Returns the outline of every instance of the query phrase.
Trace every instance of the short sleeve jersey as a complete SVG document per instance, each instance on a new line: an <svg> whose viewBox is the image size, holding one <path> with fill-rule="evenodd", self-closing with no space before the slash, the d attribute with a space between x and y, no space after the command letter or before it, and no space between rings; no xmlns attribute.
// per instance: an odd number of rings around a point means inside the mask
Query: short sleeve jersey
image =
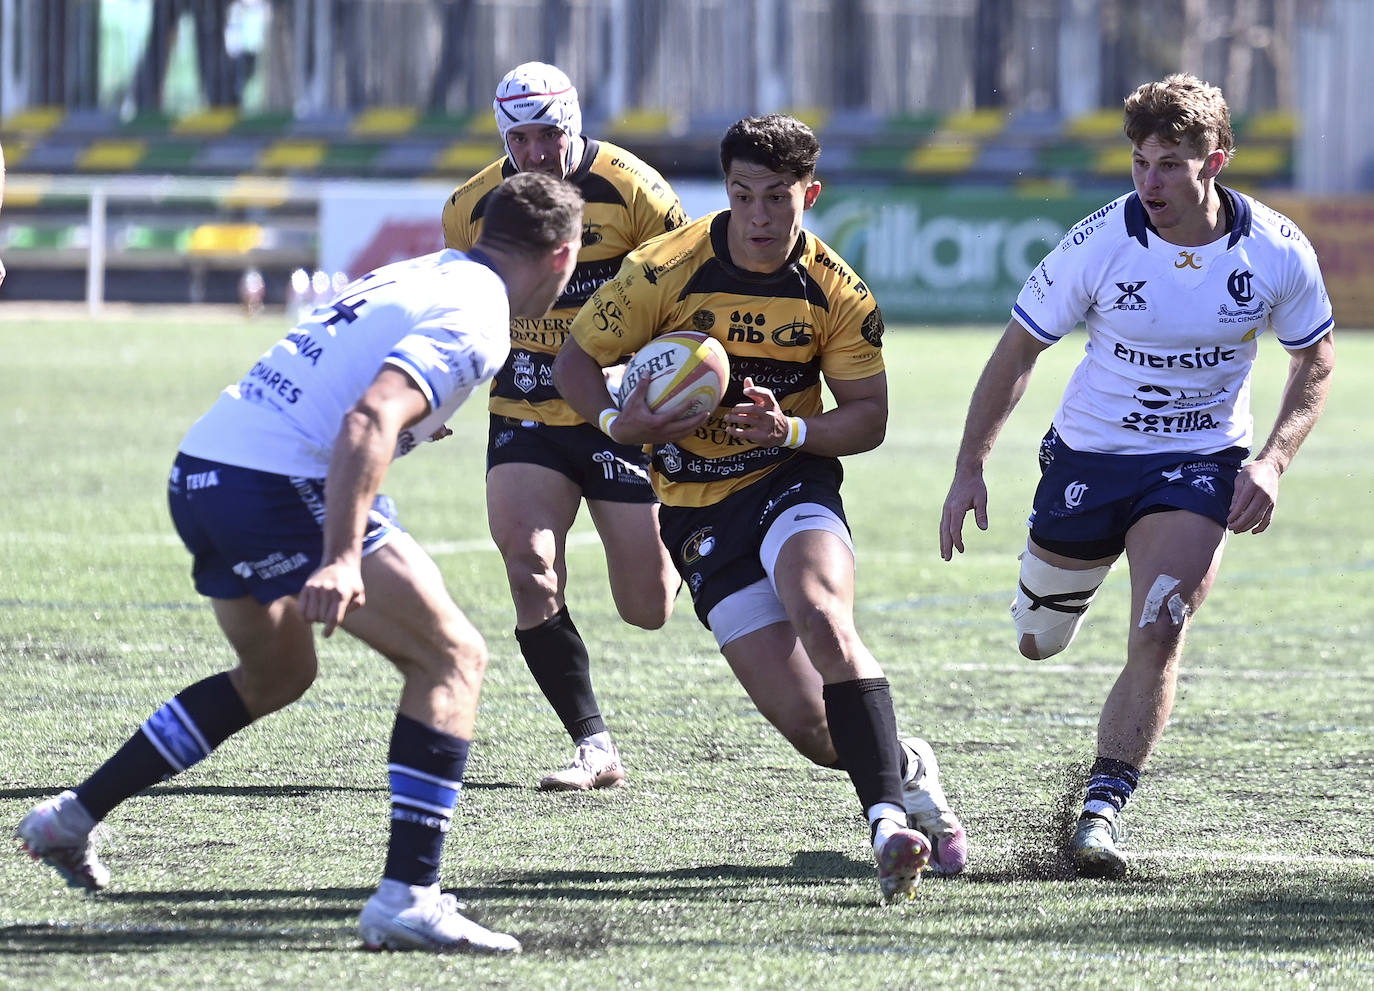
<svg viewBox="0 0 1374 991"><path fill-rule="evenodd" d="M190 428L179 449L186 454L228 464L295 477L324 478L343 418L385 365L406 373L428 400L431 411L399 436L396 457L408 453L443 425L475 387L490 379L503 364L509 349L509 305L504 283L492 268L460 252L449 249L379 268L350 284L328 304L320 307L262 355L241 380L227 387L208 411Z"/></svg>
<svg viewBox="0 0 1374 991"><path fill-rule="evenodd" d="M584 199L583 239L573 276L549 312L543 318L516 318L510 326L511 352L507 364L493 381L489 405L492 413L554 425L569 425L584 422L558 395L552 381L552 363L579 308L603 282L615 274L628 252L647 240L682 226L687 220L676 193L658 173L635 156L610 143L588 140L581 164L567 179L579 189ZM505 179L516 173L508 157L492 164L453 192L441 214L446 246L466 251L479 236L488 195Z"/></svg>
<svg viewBox="0 0 1374 991"><path fill-rule="evenodd" d="M1292 221L1246 195L1218 186L1229 224L1228 234L1207 245L1183 248L1159 237L1136 193L1119 198L1077 224L1031 274L1016 301L1013 316L1036 338L1052 345L1084 320L1087 328L1086 354L1071 376L1053 425L1068 446L1081 451L1129 454L1167 452L1214 453L1233 447L1250 448L1253 438L1249 379L1259 339L1268 328L1286 349L1305 348L1333 329L1332 311L1313 248Z"/></svg>
<svg viewBox="0 0 1374 991"><path fill-rule="evenodd" d="M756 274L732 265L727 244L728 210L710 215L630 253L616 277L600 288L571 324L578 345L604 367L665 333L688 330L709 333L722 343L730 358L730 383L719 407L693 436L655 449L652 463L654 487L664 505L708 506L762 478L797 452L781 447L761 447L728 434L723 417L730 407L743 401L744 378L773 391L787 415L814 416L823 409L821 376L839 380L863 379L883 372L881 311L869 289L845 262L811 233L804 230L787 264L772 274Z"/></svg>

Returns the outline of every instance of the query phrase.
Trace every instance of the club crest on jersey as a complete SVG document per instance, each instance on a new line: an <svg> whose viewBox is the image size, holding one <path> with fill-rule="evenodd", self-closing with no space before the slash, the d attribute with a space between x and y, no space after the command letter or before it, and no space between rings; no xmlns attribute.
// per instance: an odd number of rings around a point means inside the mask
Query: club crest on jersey
<svg viewBox="0 0 1374 991"><path fill-rule="evenodd" d="M695 312L691 318L693 326L696 330L703 332L709 331L715 325L715 314L709 310L703 309Z"/></svg>
<svg viewBox="0 0 1374 991"><path fill-rule="evenodd" d="M514 385L524 393L530 393L537 387L538 379L534 364L528 353L522 352L517 352L512 355L511 362Z"/></svg>
<svg viewBox="0 0 1374 991"><path fill-rule="evenodd" d="M1066 507L1070 509L1077 509L1082 503L1083 498L1088 490L1089 486L1081 481L1075 481L1066 486L1064 493L1064 499Z"/></svg>
<svg viewBox="0 0 1374 991"><path fill-rule="evenodd" d="M1119 310L1143 311L1148 308L1146 301L1140 293L1140 289L1147 283L1143 280L1131 282L1119 282L1115 284L1122 294L1116 299L1113 308Z"/></svg>
<svg viewBox="0 0 1374 991"><path fill-rule="evenodd" d="M1253 273L1249 271L1233 270L1228 280L1227 291L1239 306L1248 306L1254 299L1253 284Z"/></svg>

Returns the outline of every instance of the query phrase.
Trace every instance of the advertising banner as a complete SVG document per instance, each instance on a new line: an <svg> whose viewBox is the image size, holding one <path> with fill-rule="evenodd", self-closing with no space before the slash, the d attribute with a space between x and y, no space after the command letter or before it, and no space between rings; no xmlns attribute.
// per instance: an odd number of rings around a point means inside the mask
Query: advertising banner
<svg viewBox="0 0 1374 991"><path fill-rule="evenodd" d="M1103 205L1111 196L1029 197L1001 190L948 192L936 189L901 186L857 188L826 187L806 223L862 276L876 296L889 323L1005 322L1022 284L1036 264L1059 242L1068 228Z"/></svg>

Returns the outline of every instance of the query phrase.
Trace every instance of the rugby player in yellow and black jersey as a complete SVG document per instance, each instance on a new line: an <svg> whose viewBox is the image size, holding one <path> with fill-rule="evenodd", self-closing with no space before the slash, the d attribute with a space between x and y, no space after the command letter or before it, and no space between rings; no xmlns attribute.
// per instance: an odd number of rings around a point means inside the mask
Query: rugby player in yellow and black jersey
<svg viewBox="0 0 1374 991"><path fill-rule="evenodd" d="M810 760L848 772L870 823L881 888L890 901L908 896L927 863L942 874L961 871L967 858L964 831L940 789L933 752L924 740L898 738L889 682L855 630L853 615L855 554L840 495L840 457L875 448L884 438L888 411L880 310L861 277L801 223L821 191L814 172L820 146L810 129L790 116L772 115L738 121L726 134L720 149L730 207L631 252L616 277L601 287L578 315L554 366L556 386L574 409L622 442L651 443L662 538L689 589L699 618L713 631L723 654L761 712ZM600 371L662 333L689 329L710 333L730 354L732 380L719 409L682 421L649 410L645 382L614 408ZM836 400L833 409L823 409L822 378Z"/></svg>
<svg viewBox="0 0 1374 991"><path fill-rule="evenodd" d="M680 583L658 537L656 500L648 478L647 459L641 446L615 443L576 414L561 398L553 385L552 364L581 305L619 268L627 253L648 239L680 227L687 221L676 193L655 170L622 148L583 136L578 96L568 77L555 66L535 62L519 65L500 81L494 102L495 117L508 153L455 190L441 214L446 246L468 250L482 231L485 205L502 182L520 172L545 171L577 186L585 201L583 238L575 273L547 316L512 320L510 358L492 382L486 480L489 527L505 563L516 614L516 637L528 667L576 746L572 763L540 779L543 790L580 790L623 786L626 777L592 687L587 649L566 608L565 540L583 499L604 546L611 589L621 617L649 630L665 623Z"/></svg>

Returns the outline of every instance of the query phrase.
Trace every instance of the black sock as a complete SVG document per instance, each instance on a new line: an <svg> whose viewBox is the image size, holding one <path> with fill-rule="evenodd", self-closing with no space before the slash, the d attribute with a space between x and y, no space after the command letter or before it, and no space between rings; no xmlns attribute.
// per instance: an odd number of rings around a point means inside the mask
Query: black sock
<svg viewBox="0 0 1374 991"><path fill-rule="evenodd" d="M383 877L412 885L431 885L438 882L442 848L460 792L471 741L441 731L398 713L396 717L389 749L388 768L391 792L391 826Z"/></svg>
<svg viewBox="0 0 1374 991"><path fill-rule="evenodd" d="M189 686L157 710L128 741L74 792L95 821L101 821L122 801L160 781L173 776L208 756L212 750L234 733L250 724L252 720L225 671Z"/></svg>
<svg viewBox="0 0 1374 991"><path fill-rule="evenodd" d="M886 678L869 678L823 685L823 696L831 738L842 767L847 771L865 811L877 804L889 803L902 809L901 748L897 741L895 717L889 683Z"/></svg>
<svg viewBox="0 0 1374 991"><path fill-rule="evenodd" d="M565 605L558 613L539 625L525 630L515 629L515 635L528 668L573 741L608 730L599 709L590 677L589 655Z"/></svg>

